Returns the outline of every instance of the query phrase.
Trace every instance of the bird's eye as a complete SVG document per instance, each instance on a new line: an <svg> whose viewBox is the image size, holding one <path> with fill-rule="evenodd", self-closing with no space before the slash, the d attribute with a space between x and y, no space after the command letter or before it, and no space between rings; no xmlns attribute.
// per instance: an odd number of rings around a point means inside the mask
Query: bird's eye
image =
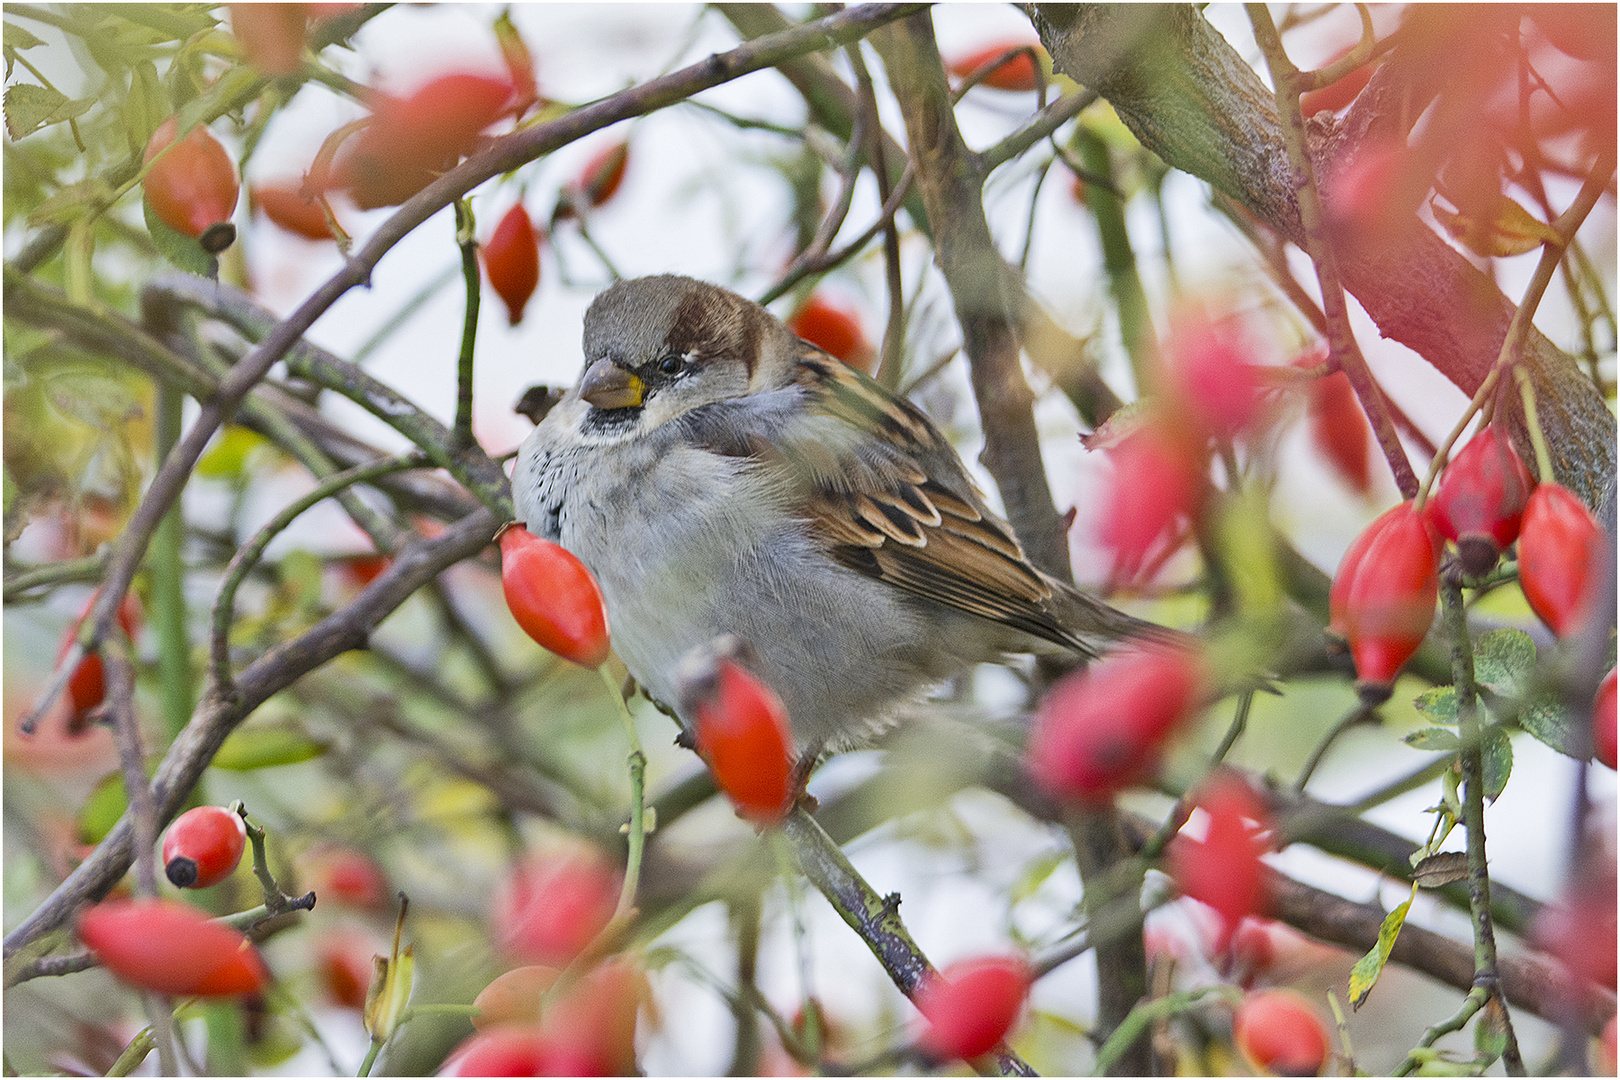
<svg viewBox="0 0 1620 1080"><path fill-rule="evenodd" d="M681 373L687 366L684 358L676 354L670 354L662 358L658 365L659 370L664 374L673 376Z"/></svg>

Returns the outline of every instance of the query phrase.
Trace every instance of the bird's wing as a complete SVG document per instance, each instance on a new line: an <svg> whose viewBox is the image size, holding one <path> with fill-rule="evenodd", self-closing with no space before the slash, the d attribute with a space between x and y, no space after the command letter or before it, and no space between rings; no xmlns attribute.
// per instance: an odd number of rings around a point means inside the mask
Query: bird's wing
<svg viewBox="0 0 1620 1080"><path fill-rule="evenodd" d="M911 593L1087 654L1092 651L1077 632L1055 615L1054 599L1063 607L1069 591L1028 563L1008 523L989 510L953 449L924 414L868 377L806 344L789 388L696 409L687 417L692 437L718 451L758 459L766 468L780 468L788 480L791 504L841 565Z"/></svg>

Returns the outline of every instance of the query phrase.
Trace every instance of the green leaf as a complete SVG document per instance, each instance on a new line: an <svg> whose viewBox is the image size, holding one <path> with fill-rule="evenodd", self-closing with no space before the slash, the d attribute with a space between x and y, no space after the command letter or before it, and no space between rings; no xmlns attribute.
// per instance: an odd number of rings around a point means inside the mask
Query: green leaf
<svg viewBox="0 0 1620 1080"><path fill-rule="evenodd" d="M231 771L249 771L303 762L322 755L330 749L330 745L288 725L254 725L238 729L227 738L211 762L212 766Z"/></svg>
<svg viewBox="0 0 1620 1080"><path fill-rule="evenodd" d="M1484 787L1484 796L1487 802L1494 802L1504 789L1512 769L1513 757L1511 742L1506 731L1500 725L1491 725L1483 729L1481 736L1481 747Z"/></svg>
<svg viewBox="0 0 1620 1080"><path fill-rule="evenodd" d="M1529 684L1537 662L1537 654L1533 640L1522 630L1507 628L1487 632L1479 637L1475 644L1474 658L1476 683L1506 697L1519 697Z"/></svg>
<svg viewBox="0 0 1620 1080"><path fill-rule="evenodd" d="M20 26L6 21L3 25L3 43L5 48L22 50L35 47L45 43L35 35Z"/></svg>
<svg viewBox="0 0 1620 1080"><path fill-rule="evenodd" d="M1454 752L1461 748L1461 743L1456 734L1445 729L1432 727L1418 730L1407 735L1404 741L1415 749L1440 752Z"/></svg>
<svg viewBox="0 0 1620 1080"><path fill-rule="evenodd" d="M1217 522L1217 541L1230 582L1238 597L1240 610L1253 617L1271 617L1280 610L1283 592L1277 565L1274 534L1267 516L1264 498L1251 491L1225 501Z"/></svg>
<svg viewBox="0 0 1620 1080"><path fill-rule="evenodd" d="M110 832L127 808L127 800L121 773L115 773L109 775L97 784L80 808L76 823L79 841L88 844L98 844Z"/></svg>
<svg viewBox="0 0 1620 1080"><path fill-rule="evenodd" d="M215 479L239 477L244 472L248 458L258 449L270 445L267 439L245 428L235 425L227 425L199 460L195 472L199 476Z"/></svg>
<svg viewBox="0 0 1620 1080"><path fill-rule="evenodd" d="M1506 1011L1498 998L1494 995L1488 998L1475 1023L1474 1034L1476 1055L1482 1070L1499 1059L1507 1048L1508 1025Z"/></svg>
<svg viewBox="0 0 1620 1080"><path fill-rule="evenodd" d="M172 228L158 218L149 201L143 197L142 206L149 232L160 253L179 269L204 277L214 277L217 267L217 259L203 250L197 240Z"/></svg>
<svg viewBox="0 0 1620 1080"><path fill-rule="evenodd" d="M71 100L57 90L19 82L6 91L4 99L4 112L7 131L12 139L19 139L46 126L76 118L91 108L98 100L94 97Z"/></svg>
<svg viewBox="0 0 1620 1080"><path fill-rule="evenodd" d="M1562 754L1576 758L1578 745L1574 725L1578 722L1555 695L1542 694L1533 697L1524 703L1518 717L1519 725L1537 739Z"/></svg>
<svg viewBox="0 0 1620 1080"><path fill-rule="evenodd" d="M1381 925L1377 941L1373 949L1355 963L1349 977L1348 990L1353 1009L1359 1009L1378 979L1390 955L1411 904L1410 898L1388 914Z"/></svg>
<svg viewBox="0 0 1620 1080"><path fill-rule="evenodd" d="M1455 687L1450 685L1432 687L1421 694L1414 701L1415 707L1433 721L1437 723L1453 725L1457 723L1458 703Z"/></svg>
<svg viewBox="0 0 1620 1080"><path fill-rule="evenodd" d="M170 112L168 96L151 61L143 60L135 65L132 71L130 91L126 98L123 117L131 151L135 154L142 154L156 129Z"/></svg>
<svg viewBox="0 0 1620 1080"><path fill-rule="evenodd" d="M1034 895L1051 874L1067 861L1066 854L1055 849L1041 855L1026 867L1012 886L1010 897L1013 903L1018 903Z"/></svg>

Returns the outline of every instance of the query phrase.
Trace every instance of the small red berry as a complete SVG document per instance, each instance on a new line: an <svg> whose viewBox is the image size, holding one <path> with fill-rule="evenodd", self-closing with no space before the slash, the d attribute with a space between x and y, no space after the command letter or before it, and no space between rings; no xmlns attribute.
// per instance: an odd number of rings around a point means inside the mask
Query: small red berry
<svg viewBox="0 0 1620 1080"><path fill-rule="evenodd" d="M990 72L976 84L1002 90L1019 92L1034 90L1037 86L1037 75L1028 50L1017 52ZM979 68L1005 55L1011 50L1032 44L1021 41L1006 41L987 46L949 61L946 66L949 73L958 80L965 79ZM1040 46L1031 46L1037 53Z"/></svg>
<svg viewBox="0 0 1620 1080"><path fill-rule="evenodd" d="M370 124L354 138L332 173L335 186L347 188L356 205L365 210L399 204L421 190L476 147L479 134L510 110L515 94L509 80L458 72L435 78L405 97L378 96Z"/></svg>
<svg viewBox="0 0 1620 1080"><path fill-rule="evenodd" d="M392 902L389 886L383 871L372 857L356 849L335 845L318 847L300 860L300 866L305 876L305 886L315 892L323 904L333 902L367 910L380 911L389 909Z"/></svg>
<svg viewBox="0 0 1620 1080"><path fill-rule="evenodd" d="M1115 554L1110 579L1122 583L1136 578L1150 554L1163 543L1168 544L1178 523L1196 515L1202 492L1202 458L1161 423L1152 420L1109 451L1114 470L1107 487L1099 528L1099 540Z"/></svg>
<svg viewBox="0 0 1620 1080"><path fill-rule="evenodd" d="M368 990L374 975L373 958L379 951L360 934L344 931L331 931L321 937L316 946L316 962L322 985L328 997L341 1007L360 1011L364 1009Z"/></svg>
<svg viewBox="0 0 1620 1080"><path fill-rule="evenodd" d="M534 293L539 280L539 236L522 202L513 205L500 220L483 249L483 260L490 283L506 307L510 325L515 326L521 321L525 306Z"/></svg>
<svg viewBox="0 0 1620 1080"><path fill-rule="evenodd" d="M1330 594L1331 627L1348 640L1359 681L1367 692L1389 687L1399 669L1420 646L1432 622L1438 594L1439 538L1425 514L1414 510L1410 499L1381 515L1352 543L1337 571Z"/></svg>
<svg viewBox="0 0 1620 1080"><path fill-rule="evenodd" d="M527 962L564 967L582 952L607 925L613 916L621 886L620 872L593 848L582 846L577 849L529 858L519 864L497 890L490 913L498 938L509 953Z"/></svg>
<svg viewBox="0 0 1620 1080"><path fill-rule="evenodd" d="M732 801L739 814L761 825L779 822L790 807L792 794L793 746L787 713L775 692L730 658L721 658L714 679L705 683L692 702L698 751L708 763L718 785Z"/></svg>
<svg viewBox="0 0 1620 1080"><path fill-rule="evenodd" d="M145 151L144 162L151 164L142 183L146 197L156 217L170 228L198 239L205 251L218 254L235 239L235 230L229 221L238 200L239 186L234 166L223 146L200 124L159 158L159 154L177 142L178 117L171 117L156 128Z"/></svg>
<svg viewBox="0 0 1620 1080"><path fill-rule="evenodd" d="M539 1028L526 1025L506 1024L477 1032L459 1045L444 1063L440 1075L451 1077L529 1077L547 1075L541 1068L541 1058L544 1051L543 1037Z"/></svg>
<svg viewBox="0 0 1620 1080"><path fill-rule="evenodd" d="M180 888L202 888L211 886L228 877L240 862L246 843L245 823L239 814L220 806L200 806L184 812L167 828L162 845L162 859L166 875L171 883Z"/></svg>
<svg viewBox="0 0 1620 1080"><path fill-rule="evenodd" d="M1617 705L1616 670L1612 668L1600 685L1593 704L1592 718L1594 751L1597 760L1612 770L1616 768L1617 756Z"/></svg>
<svg viewBox="0 0 1620 1080"><path fill-rule="evenodd" d="M1603 556L1603 534L1589 510L1571 491L1556 482L1543 481L1530 496L1523 515L1519 547L1519 580L1529 605L1556 636L1563 637L1579 629L1590 597L1596 561Z"/></svg>
<svg viewBox="0 0 1620 1080"><path fill-rule="evenodd" d="M924 977L913 998L929 1025L919 1040L919 1045L932 1056L947 1060L976 1058L992 1050L1016 1023L1031 984L1031 970L1021 958L1008 956L990 956L961 961L940 972L931 972Z"/></svg>
<svg viewBox="0 0 1620 1080"><path fill-rule="evenodd" d="M1290 990L1268 990L1247 995L1234 1015L1234 1041L1241 1052L1256 1069L1287 1076L1314 1076L1319 1074L1330 1053L1328 1030L1318 1011L1302 995Z"/></svg>
<svg viewBox="0 0 1620 1080"><path fill-rule="evenodd" d="M597 152L582 171L579 186L591 206L600 206L612 199L622 185L628 162L628 141L621 141L610 145Z"/></svg>
<svg viewBox="0 0 1620 1080"><path fill-rule="evenodd" d="M473 1004L478 1010L471 1019L475 1029L484 1030L506 1023L535 1023L540 1019L543 996L557 980L561 969L544 965L529 965L513 969L492 980L476 997Z"/></svg>
<svg viewBox="0 0 1620 1080"><path fill-rule="evenodd" d="M1519 536L1523 512L1535 482L1507 436L1493 423L1476 434L1447 466L1430 506L1434 526L1443 537L1456 543L1466 571L1476 576L1489 570L1501 552Z"/></svg>
<svg viewBox="0 0 1620 1080"><path fill-rule="evenodd" d="M75 734L86 724L86 714L101 703L105 696L105 674L100 656L92 652L84 657L69 676L66 692L73 709L67 727L68 734ZM115 616L125 633L133 640L140 626L139 605L132 594L126 593ZM98 595L93 595L78 619L64 633L57 655L58 662L69 651Z"/></svg>
<svg viewBox="0 0 1620 1080"><path fill-rule="evenodd" d="M1616 986L1617 968L1616 948L1617 934L1615 867L1612 859L1599 857L1582 870L1556 902L1544 905L1532 924L1532 937L1536 945L1554 956L1576 978L1611 988Z"/></svg>
<svg viewBox="0 0 1620 1080"><path fill-rule="evenodd" d="M1118 651L1086 669L1066 676L1056 684L1041 703L1026 753L1027 766L1046 791L1060 799L1104 803L1152 769L1161 749L1176 728L1196 710L1204 679L1201 659L1191 652L1161 647L1138 647Z"/></svg>
<svg viewBox="0 0 1620 1080"><path fill-rule="evenodd" d="M233 3L227 5L230 16L231 31L249 62L267 75L288 75L296 73L301 67L306 25L310 6L305 3Z"/></svg>
<svg viewBox="0 0 1620 1080"><path fill-rule="evenodd" d="M546 649L583 666L596 667L605 661L611 649L605 607L593 575L574 555L555 543L532 535L521 525L513 524L498 538L502 556L502 584L507 605L520 627Z"/></svg>
<svg viewBox="0 0 1620 1080"><path fill-rule="evenodd" d="M788 322L788 328L796 335L813 344L842 361L865 370L872 350L865 337L859 321L853 312L835 304L818 294L813 294Z"/></svg>
<svg viewBox="0 0 1620 1080"><path fill-rule="evenodd" d="M1261 384L1254 364L1249 361L1254 348L1232 329L1217 324L1203 313L1186 313L1176 319L1164 347L1166 383L1177 411L1199 431L1223 439L1231 439L1251 425L1259 412Z"/></svg>
<svg viewBox="0 0 1620 1080"><path fill-rule="evenodd" d="M1353 69L1334 82L1302 94L1300 98L1301 115L1308 118L1323 110L1337 112L1351 104L1369 82L1374 68L1370 62ZM1351 50L1347 48L1338 52L1327 64L1335 63Z"/></svg>
<svg viewBox="0 0 1620 1080"><path fill-rule="evenodd" d="M133 986L175 996L232 996L259 992L270 978L254 946L241 933L214 922L191 905L164 899L106 901L89 908L79 917L78 935L114 975Z"/></svg>
<svg viewBox="0 0 1620 1080"><path fill-rule="evenodd" d="M333 234L320 203L316 199L304 197L299 183L254 186L249 189L250 203L278 227L311 240L333 240Z"/></svg>
<svg viewBox="0 0 1620 1080"><path fill-rule="evenodd" d="M1181 892L1213 908L1222 919L1222 928L1215 945L1216 955L1226 955L1238 925L1247 917L1267 914L1266 871L1260 857L1267 848L1261 835L1269 829L1269 813L1247 784L1234 776L1222 776L1198 796L1198 804L1209 817L1203 841L1179 834L1170 847L1172 874Z"/></svg>
<svg viewBox="0 0 1620 1080"><path fill-rule="evenodd" d="M1369 458L1371 432L1349 379L1343 371L1335 371L1310 383L1307 411L1311 441L1343 480L1357 493L1365 495L1371 491L1372 476Z"/></svg>

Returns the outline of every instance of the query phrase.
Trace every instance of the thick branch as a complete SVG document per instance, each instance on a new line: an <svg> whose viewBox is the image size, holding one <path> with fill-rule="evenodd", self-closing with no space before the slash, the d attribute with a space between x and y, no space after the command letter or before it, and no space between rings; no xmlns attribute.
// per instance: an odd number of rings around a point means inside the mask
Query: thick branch
<svg viewBox="0 0 1620 1080"><path fill-rule="evenodd" d="M1141 142L1168 163L1210 183L1290 240L1300 244L1304 237L1290 182L1288 159L1272 95L1247 63L1190 5L1033 5L1030 12L1057 70L1102 93ZM1413 215L1377 236L1348 229L1337 250L1343 281L1385 335L1415 350L1471 397L1493 366L1515 307L1488 277ZM1601 398L1574 360L1537 332L1531 332L1526 354L1535 377L1541 423L1558 449L1555 465L1559 480L1593 506L1611 514L1615 467L1615 424ZM1328 182L1352 158L1371 122L1359 104L1341 127L1311 143L1317 173Z"/></svg>

